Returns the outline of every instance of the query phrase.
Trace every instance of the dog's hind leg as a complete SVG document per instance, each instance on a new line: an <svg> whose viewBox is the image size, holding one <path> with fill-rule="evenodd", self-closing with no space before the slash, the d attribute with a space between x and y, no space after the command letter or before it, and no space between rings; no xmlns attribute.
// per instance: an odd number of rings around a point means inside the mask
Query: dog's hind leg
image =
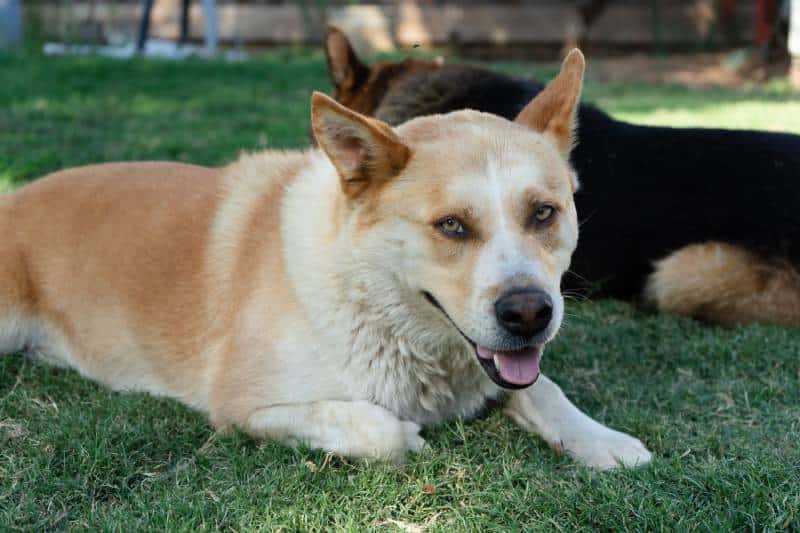
<svg viewBox="0 0 800 533"><path fill-rule="evenodd" d="M32 298L33 292L24 261L24 256L15 237L13 217L10 208L12 204L8 196L1 196L0 201L0 355L21 351L25 350L37 331L33 319Z"/></svg>
<svg viewBox="0 0 800 533"><path fill-rule="evenodd" d="M661 312L686 315L710 322L725 325L756 323L769 323L787 326L800 327L800 275L791 265L768 262L754 253L738 246L716 242L686 246L654 264L655 270L648 280L645 291L645 300Z"/></svg>
<svg viewBox="0 0 800 533"><path fill-rule="evenodd" d="M560 453L565 453L582 463L598 469L608 469L623 466L638 466L648 463L651 459L651 454L639 440L629 435L609 428L596 421L573 405L558 386L544 375L540 375L536 383L527 389L513 392L504 411L523 428L541 437L554 449Z"/></svg>

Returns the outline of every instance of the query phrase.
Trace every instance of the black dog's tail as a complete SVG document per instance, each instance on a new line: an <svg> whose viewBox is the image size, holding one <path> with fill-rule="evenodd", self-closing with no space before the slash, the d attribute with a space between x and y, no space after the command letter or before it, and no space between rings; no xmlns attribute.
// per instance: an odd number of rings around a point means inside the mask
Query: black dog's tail
<svg viewBox="0 0 800 533"><path fill-rule="evenodd" d="M726 325L754 323L769 323L787 326L800 327L800 274L791 264L769 262L753 252L739 246L718 242L709 242L685 247L655 263L655 271L648 279L645 291L645 298L661 312L686 315L710 322Z"/></svg>

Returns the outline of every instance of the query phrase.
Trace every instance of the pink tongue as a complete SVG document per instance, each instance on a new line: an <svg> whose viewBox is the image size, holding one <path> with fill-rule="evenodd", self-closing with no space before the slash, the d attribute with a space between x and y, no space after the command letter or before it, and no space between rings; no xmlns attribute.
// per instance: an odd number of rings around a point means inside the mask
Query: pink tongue
<svg viewBox="0 0 800 533"><path fill-rule="evenodd" d="M540 373L540 359L542 351L542 346L531 347L511 352L500 352L491 350L481 346L477 346L478 355L483 359L493 359L496 354L498 371L501 377L508 382L517 385L527 385L533 383Z"/></svg>

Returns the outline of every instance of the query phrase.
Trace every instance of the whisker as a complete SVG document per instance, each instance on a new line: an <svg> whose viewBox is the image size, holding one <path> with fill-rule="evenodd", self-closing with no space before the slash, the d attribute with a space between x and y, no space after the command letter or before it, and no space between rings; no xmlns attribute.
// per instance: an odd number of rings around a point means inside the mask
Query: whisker
<svg viewBox="0 0 800 533"><path fill-rule="evenodd" d="M598 209L596 209L586 217L579 221L579 228L581 227L591 219L598 211Z"/></svg>
<svg viewBox="0 0 800 533"><path fill-rule="evenodd" d="M581 280L586 282L587 283L591 284L591 281L585 277L570 269L569 269L565 272L576 277Z"/></svg>
<svg viewBox="0 0 800 533"><path fill-rule="evenodd" d="M588 295L581 293L566 291L567 292L562 292L562 296L567 300L569 300L581 303L591 301L591 299Z"/></svg>

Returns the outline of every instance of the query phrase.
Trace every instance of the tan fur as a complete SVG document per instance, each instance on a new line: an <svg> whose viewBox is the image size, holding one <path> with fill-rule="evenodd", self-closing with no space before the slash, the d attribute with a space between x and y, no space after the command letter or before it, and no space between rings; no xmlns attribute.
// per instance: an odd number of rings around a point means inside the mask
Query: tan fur
<svg viewBox="0 0 800 533"><path fill-rule="evenodd" d="M493 350L520 351L495 319L494 303L500 293L516 285L537 287L552 294L554 317L535 342L539 349L557 333L564 310L558 284L578 239L568 160L540 133L491 115L468 111L416 120L396 129L354 113L317 94L312 101L313 124L323 151L269 152L244 156L226 168L214 169L176 163L120 163L85 167L54 173L0 200L0 352L23 350L121 390L142 390L175 398L207 413L217 427L235 426L254 436L307 444L346 455L397 460L424 445L419 426L473 413L501 390L477 362L476 346L492 346ZM539 385L516 392L509 411L515 419L553 444L562 441L579 461L600 468L646 463L651 455L638 440L600 425L576 409L553 383L540 375ZM467 218L476 231L461 241L444 235L436 221L443 214ZM524 214L543 200L558 207L560 220L544 228L531 228ZM347 182L359 180L358 192ZM560 82L553 87L577 90Z"/></svg>
<svg viewBox="0 0 800 533"><path fill-rule="evenodd" d="M686 315L725 325L744 324L758 322L800 327L800 274L789 265L768 263L747 249L724 243L710 242L685 247L655 263L655 271L649 278L645 292L647 300L661 312Z"/></svg>
<svg viewBox="0 0 800 533"><path fill-rule="evenodd" d="M53 328L71 347L70 354L63 354L83 372L112 386L125 386L116 377L126 373L134 381L151 381L150 390L170 389L182 396L193 397L196 378L195 342L202 342L206 279L203 272L207 242L207 227L214 212L220 175L217 171L173 163L122 164L91 166L60 172L34 183L14 194L0 212L0 219L14 222L10 232L17 279L25 280L23 292L5 289L0 295L0 302L32 315ZM169 373L161 373L162 361L131 358L125 353L144 337L171 356ZM2 271L9 268L4 259ZM175 323L175 315L184 317ZM161 182L166 174L171 180Z"/></svg>
<svg viewBox="0 0 800 533"><path fill-rule="evenodd" d="M576 49L568 54L563 63L562 68L563 75L552 81L547 88L538 95L520 112L515 121L526 125L552 138L562 153L569 154L575 142L575 134L577 103L580 98L583 74L585 69L585 61L581 52Z"/></svg>
<svg viewBox="0 0 800 533"><path fill-rule="evenodd" d="M312 98L312 127L320 146L327 152L342 179L342 190L350 197L356 197L371 186L382 186L404 169L412 152L385 123L359 115L321 93L315 93Z"/></svg>

